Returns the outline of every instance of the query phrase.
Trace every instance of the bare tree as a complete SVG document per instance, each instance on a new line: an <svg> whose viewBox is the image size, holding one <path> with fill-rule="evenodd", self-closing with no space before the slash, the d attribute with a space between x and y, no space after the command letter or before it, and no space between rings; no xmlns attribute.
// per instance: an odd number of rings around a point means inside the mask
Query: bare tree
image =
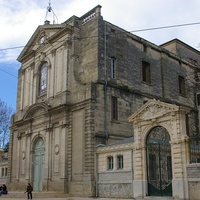
<svg viewBox="0 0 200 200"><path fill-rule="evenodd" d="M0 147L3 148L9 141L9 132L10 134L9 130L11 117L13 113L13 109L9 107L8 106L7 104L0 99Z"/></svg>

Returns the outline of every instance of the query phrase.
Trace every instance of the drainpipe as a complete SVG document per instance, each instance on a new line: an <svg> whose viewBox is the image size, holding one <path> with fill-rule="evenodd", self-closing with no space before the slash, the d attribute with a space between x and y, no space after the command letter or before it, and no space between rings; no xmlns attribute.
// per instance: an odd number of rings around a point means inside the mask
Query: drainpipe
<svg viewBox="0 0 200 200"><path fill-rule="evenodd" d="M96 195L94 196L98 197L98 154L96 151L95 155L96 153L95 159L96 157ZM97 148L96 149L97 151Z"/></svg>
<svg viewBox="0 0 200 200"><path fill-rule="evenodd" d="M163 58L163 54L161 51L161 64L160 62L161 66L161 77L162 91L162 96L163 100L165 96L165 92L164 81L164 75L163 70L164 66L162 65L164 65Z"/></svg>
<svg viewBox="0 0 200 200"><path fill-rule="evenodd" d="M105 75L104 79L105 77L104 83L105 81L104 88L104 131L106 140L106 144L108 144L108 139L107 124L107 113L106 115L107 107L107 43L106 39L107 41L106 32L106 23L105 21L104 30L104 77Z"/></svg>
<svg viewBox="0 0 200 200"><path fill-rule="evenodd" d="M133 149L131 149L131 175L132 189L132 198L134 196L133 187L133 181L134 177L133 172Z"/></svg>
<svg viewBox="0 0 200 200"><path fill-rule="evenodd" d="M106 144L108 144L108 139L107 124L107 112L106 114L107 110L107 82L108 81L104 80L105 81L104 88L104 131L106 140Z"/></svg>

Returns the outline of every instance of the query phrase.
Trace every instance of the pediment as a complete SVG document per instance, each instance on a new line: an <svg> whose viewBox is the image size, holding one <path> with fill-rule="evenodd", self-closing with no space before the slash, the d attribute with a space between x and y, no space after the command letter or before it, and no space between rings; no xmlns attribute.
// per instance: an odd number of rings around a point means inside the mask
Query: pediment
<svg viewBox="0 0 200 200"><path fill-rule="evenodd" d="M48 43L48 42L53 36L58 34L58 33L62 32L62 30L66 28L66 24L50 24L46 25L46 24L44 25L40 25L35 31L32 36L29 40L25 47L22 51L17 60L21 62L22 62L25 57L26 59L26 57L34 52L39 48L43 46ZM70 28L69 26L68 29Z"/></svg>
<svg viewBox="0 0 200 200"><path fill-rule="evenodd" d="M134 121L135 119L143 121L154 119L166 116L167 115L170 113L171 115L176 113L176 112L181 110L187 112L187 109L176 105L163 102L153 99L147 102L134 113L128 118L129 122Z"/></svg>
<svg viewBox="0 0 200 200"><path fill-rule="evenodd" d="M24 120L27 119L40 116L47 114L48 114L48 111L50 107L45 103L41 103L37 104L34 104L28 108L28 109L25 113L23 118Z"/></svg>

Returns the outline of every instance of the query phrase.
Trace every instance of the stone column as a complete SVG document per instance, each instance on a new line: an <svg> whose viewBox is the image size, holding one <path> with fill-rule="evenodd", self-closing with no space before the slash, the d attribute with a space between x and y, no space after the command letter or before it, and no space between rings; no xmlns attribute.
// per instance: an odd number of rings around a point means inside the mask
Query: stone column
<svg viewBox="0 0 200 200"><path fill-rule="evenodd" d="M25 179L30 182L31 175L31 171L32 161L31 163L32 156L32 152L30 148L31 146L31 133L27 133L26 142L27 146L26 144L26 151L24 151L23 150L22 155L22 159L25 159L26 164L24 165L26 166L25 173ZM23 155L24 154L25 152L25 155Z"/></svg>
<svg viewBox="0 0 200 200"><path fill-rule="evenodd" d="M60 158L61 162L60 167L60 176L62 180L63 178L64 184L64 192L67 193L68 193L68 190L67 181L68 183L67 176L68 178L67 174L67 170L68 166L67 165L67 156L68 158L67 153L68 155L67 148L67 123L63 123L61 127L61 135L60 142L61 140L60 147Z"/></svg>
<svg viewBox="0 0 200 200"><path fill-rule="evenodd" d="M143 156L142 149L144 148L137 146L139 147L135 147L133 152L134 168L134 172L133 189L133 197L136 198L143 198L145 194L145 184L146 184L144 179L143 170Z"/></svg>
<svg viewBox="0 0 200 200"><path fill-rule="evenodd" d="M52 148L51 144L52 134L52 128L47 128L46 130L46 134L45 139L46 137L45 146L45 160L44 171L45 175L44 173L44 178L46 182L46 189L48 192L49 187L48 185L51 180L52 176Z"/></svg>
<svg viewBox="0 0 200 200"><path fill-rule="evenodd" d="M18 133L18 142L17 140L18 144L17 146L18 146L17 158L18 156L18 162L16 168L16 180L19 180L20 176L20 170L21 162L20 164L21 158L20 154L21 150L21 135L22 134Z"/></svg>

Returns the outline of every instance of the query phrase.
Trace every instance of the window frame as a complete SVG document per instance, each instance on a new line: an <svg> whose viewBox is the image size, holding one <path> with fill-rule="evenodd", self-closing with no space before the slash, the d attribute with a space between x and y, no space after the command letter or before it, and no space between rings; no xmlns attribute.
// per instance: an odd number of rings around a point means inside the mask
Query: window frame
<svg viewBox="0 0 200 200"><path fill-rule="evenodd" d="M151 68L150 63L144 60L142 62L142 70L141 68L142 72L142 82L146 83L147 84L151 84Z"/></svg>
<svg viewBox="0 0 200 200"><path fill-rule="evenodd" d="M4 177L4 168L1 168L1 177Z"/></svg>
<svg viewBox="0 0 200 200"><path fill-rule="evenodd" d="M123 169L124 167L123 155L118 155L117 158L117 169Z"/></svg>
<svg viewBox="0 0 200 200"><path fill-rule="evenodd" d="M110 60L110 77L111 79L115 79L116 77L116 58L115 57L111 57Z"/></svg>
<svg viewBox="0 0 200 200"><path fill-rule="evenodd" d="M180 75L178 77L178 83L179 91L179 95L185 96L186 94L185 81L185 77Z"/></svg>
<svg viewBox="0 0 200 200"><path fill-rule="evenodd" d="M114 96L111 96L111 120L116 120L117 122L118 118L118 98Z"/></svg>
<svg viewBox="0 0 200 200"><path fill-rule="evenodd" d="M47 90L48 76L48 64L49 63L46 62L42 63L42 64L39 69L39 87L38 85L39 92L38 90L39 96L45 94L46 94Z"/></svg>
<svg viewBox="0 0 200 200"><path fill-rule="evenodd" d="M200 93L196 93L196 103L197 107L200 107Z"/></svg>
<svg viewBox="0 0 200 200"><path fill-rule="evenodd" d="M8 168L6 166L5 171L5 176L8 176Z"/></svg>
<svg viewBox="0 0 200 200"><path fill-rule="evenodd" d="M107 169L109 170L113 170L114 166L114 161L113 156L108 156L107 159Z"/></svg>

